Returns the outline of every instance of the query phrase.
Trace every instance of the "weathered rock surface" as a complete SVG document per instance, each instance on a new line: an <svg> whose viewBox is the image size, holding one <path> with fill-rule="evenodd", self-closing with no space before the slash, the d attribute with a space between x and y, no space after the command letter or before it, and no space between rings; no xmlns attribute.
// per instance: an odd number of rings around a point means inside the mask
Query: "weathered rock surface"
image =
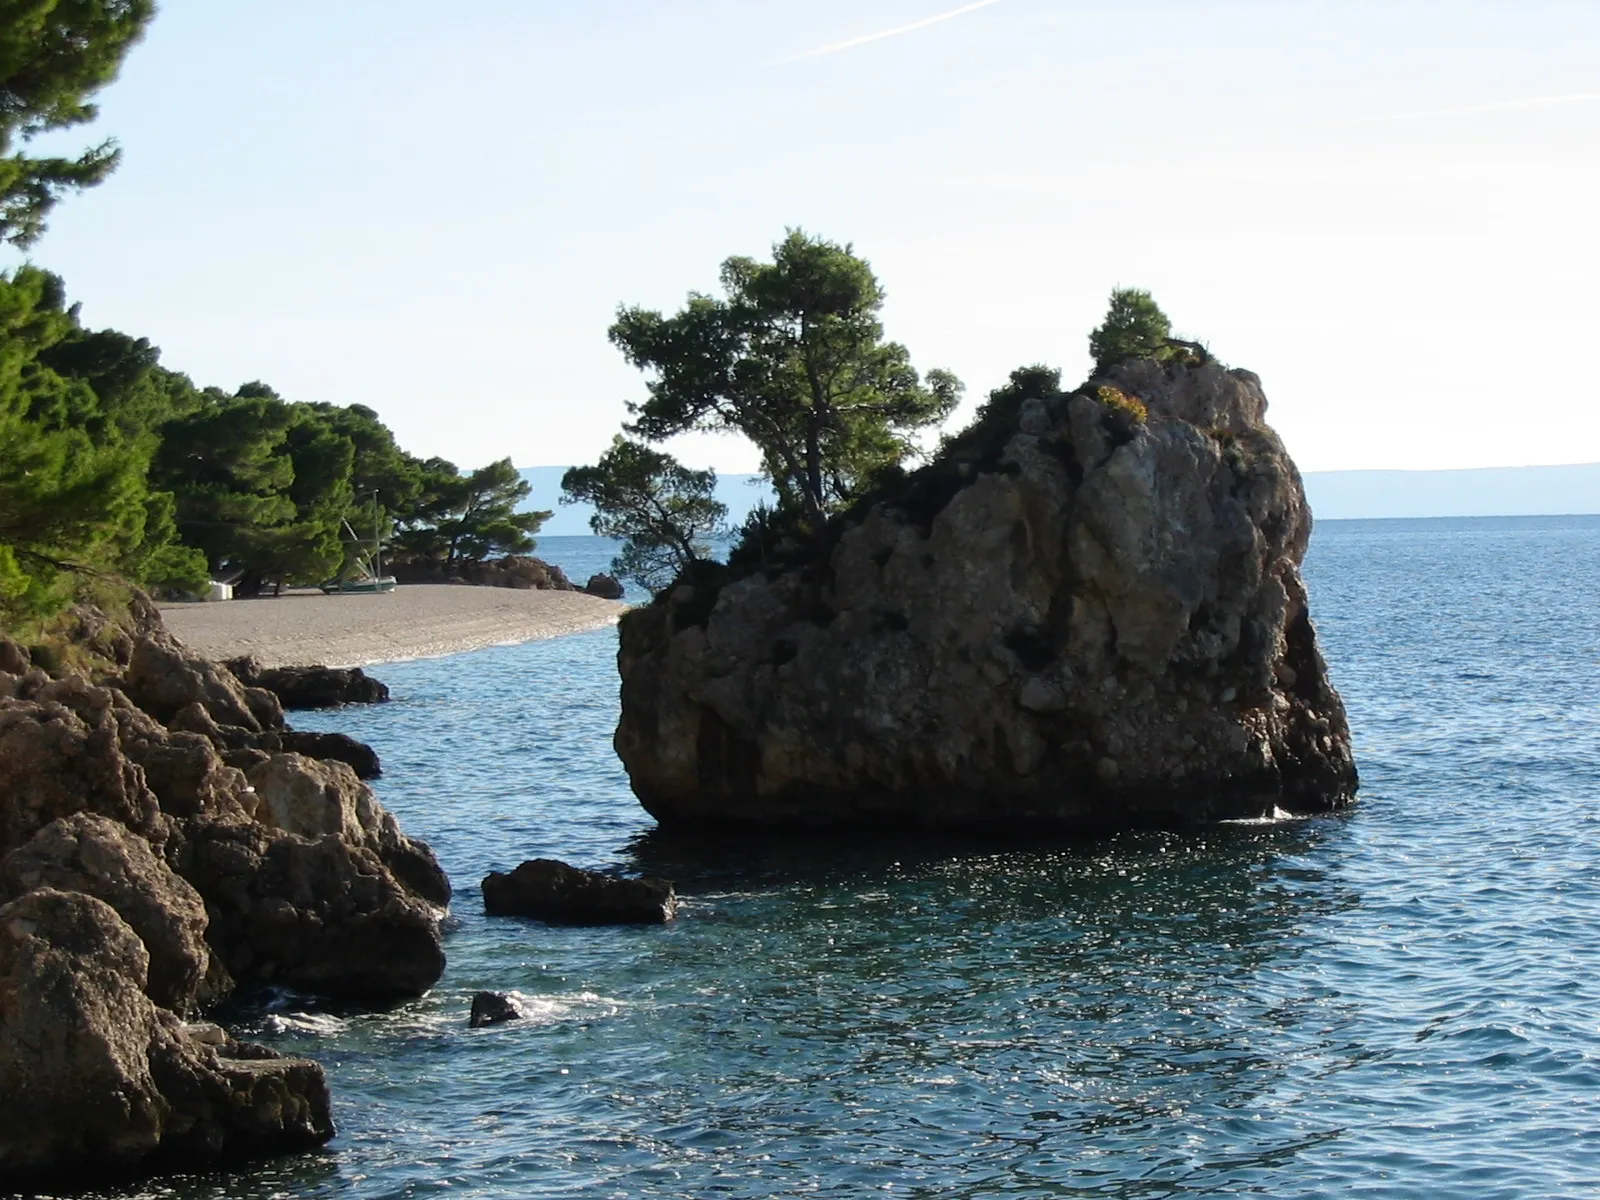
<svg viewBox="0 0 1600 1200"><path fill-rule="evenodd" d="M334 707L352 703L375 703L387 701L390 695L387 686L365 674L361 668L331 668L321 665L263 668L251 655L226 661L225 665L244 686L263 688L276 697L284 709L316 709Z"/></svg>
<svg viewBox="0 0 1600 1200"><path fill-rule="evenodd" d="M521 1019L524 1015L521 1007L514 997L503 993L491 992L479 992L472 997L469 1026L475 1028Z"/></svg>
<svg viewBox="0 0 1600 1200"><path fill-rule="evenodd" d="M675 918L678 903L672 883L655 878L625 879L575 868L556 859L527 860L509 873L492 872L481 884L487 914L531 916L554 924L660 924Z"/></svg>
<svg viewBox="0 0 1600 1200"><path fill-rule="evenodd" d="M174 1161L190 1166L320 1144L333 1135L325 1078L320 1066L233 1041L216 1026L189 1026L154 1004L145 993L149 958L143 942L109 905L88 895L45 888L0 907L0 1095L5 1097L6 1119L0 1123L0 1186L8 1190L83 1175L116 1175Z"/></svg>
<svg viewBox="0 0 1600 1200"><path fill-rule="evenodd" d="M281 751L284 745L307 745L293 730L218 723L217 713L242 721L247 707L239 683L154 630L137 638L130 650L133 695L166 713L169 726L135 705L121 678L100 686L74 674L55 681L34 668L22 676L0 675L0 855L13 854L0 871L0 889L11 896L38 886L68 888L109 901L145 940L154 961L152 998L180 1012L219 998L237 984L282 983L348 1000L418 995L438 978L444 962L438 925L451 895L448 881L428 846L407 837L350 766ZM307 734L313 749L344 752L370 750L342 735Z"/></svg>
<svg viewBox="0 0 1600 1200"><path fill-rule="evenodd" d="M392 815L381 806L372 790L345 763L315 760L291 753L276 755L251 770L248 777L257 799L256 819L269 826L312 838L332 833L349 844L362 846L373 852L407 889L430 903L443 907L450 901L451 887L429 846L405 836Z"/></svg>
<svg viewBox="0 0 1600 1200"><path fill-rule="evenodd" d="M622 715L615 742L640 802L663 822L1108 827L1339 808L1357 785L1345 715L1318 650L1299 569L1312 525L1297 471L1264 418L1266 402L1256 376L1215 365L1131 363L1069 395L1036 378L991 404L986 419L898 493L838 520L815 546L732 581L686 584L621 618Z"/></svg>
<svg viewBox="0 0 1600 1200"><path fill-rule="evenodd" d="M191 704L198 704L221 726L236 726L253 733L263 729L239 681L224 667L189 654L169 638L143 637L136 641L124 676L124 690L137 706L160 721L166 722Z"/></svg>
<svg viewBox="0 0 1600 1200"><path fill-rule="evenodd" d="M67 615L68 653L36 656L0 638L0 1107L0 1191L162 1169L194 1170L231 1159L313 1146L333 1135L322 1068L232 1039L216 1025L185 1024L182 1016L229 994L237 984L282 984L338 999L383 1001L420 994L438 978L444 963L439 927L450 886L428 846L406 837L357 773L379 769L371 749L341 735L300 733L285 726L278 697L192 655L165 633L154 608L135 596L132 619L118 626L88 607ZM86 660L114 666L95 682L63 665Z"/></svg>
<svg viewBox="0 0 1600 1200"><path fill-rule="evenodd" d="M0 901L11 900L41 888L83 893L107 903L141 940L148 954L148 996L153 1002L183 1016L209 997L205 989L211 955L206 941L207 915L201 896L152 852L148 842L114 820L82 812L52 822L26 843L0 859Z"/></svg>
<svg viewBox="0 0 1600 1200"><path fill-rule="evenodd" d="M0 637L0 672L18 676L25 674L29 670L31 663L28 654L18 643L8 638Z"/></svg>
<svg viewBox="0 0 1600 1200"><path fill-rule="evenodd" d="M118 743L118 726L108 707L88 722L63 704L0 699L0 854L22 845L53 820L83 811L106 815L158 844L166 838L166 824L142 771L123 754Z"/></svg>
<svg viewBox="0 0 1600 1200"><path fill-rule="evenodd" d="M208 823L191 828L177 867L205 899L210 918L207 938L229 972L242 982L274 983L339 1000L377 1003L421 995L437 981L446 964L439 933L439 911L399 881L370 848L347 843L331 833L312 839L252 822L240 824Z"/></svg>

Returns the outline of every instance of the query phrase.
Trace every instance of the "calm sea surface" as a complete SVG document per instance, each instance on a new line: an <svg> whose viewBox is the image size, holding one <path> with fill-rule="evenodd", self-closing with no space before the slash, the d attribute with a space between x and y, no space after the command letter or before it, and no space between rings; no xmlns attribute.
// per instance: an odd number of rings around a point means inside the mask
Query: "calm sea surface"
<svg viewBox="0 0 1600 1200"><path fill-rule="evenodd" d="M328 1065L341 1135L323 1153L271 1163L237 1176L170 1181L108 1195L194 1197L570 1197L977 1196L1576 1197L1600 1192L1600 518L1324 523L1306 564L1317 625L1356 732L1363 796L1349 816L1038 846L821 841L709 844L664 839L634 802L610 746L617 695L611 631L381 669L396 702L298 720L372 741L386 764L379 793L409 831L433 843L458 888L444 980L429 997L382 1015L319 1011L289 997L240 1017L249 1035ZM685 904L667 928L572 930L483 916L477 883L486 872L541 855L674 877ZM532 1019L482 1031L466 1027L469 995L483 988L520 992ZM540 551L582 578L610 557L598 540L547 538Z"/></svg>

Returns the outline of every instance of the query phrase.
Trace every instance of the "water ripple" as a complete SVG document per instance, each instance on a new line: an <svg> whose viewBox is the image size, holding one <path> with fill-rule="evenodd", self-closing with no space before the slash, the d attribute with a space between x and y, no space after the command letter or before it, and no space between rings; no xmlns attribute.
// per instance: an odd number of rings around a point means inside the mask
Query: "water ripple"
<svg viewBox="0 0 1600 1200"><path fill-rule="evenodd" d="M172 1180L119 1197L729 1197L898 1195L920 1197L1573 1197L1600 1194L1600 715L1598 708L1600 521L1336 522L1319 528L1307 568L1320 630L1353 719L1364 778L1363 803L1347 818L1227 825L1187 837L1150 833L1021 848L954 840L864 844L845 839L691 840L661 835L633 801L609 743L617 708L611 632L387 668L395 703L303 721L372 740L385 759L381 793L409 829L433 842L459 889L446 978L429 997L384 1014L321 1012L294 997L243 1018L254 1035L329 1065L342 1135L326 1152L223 1177ZM538 855L672 876L683 894L683 917L667 929L565 929L485 916L475 885L484 873ZM533 1019L480 1031L465 1024L472 991L517 991Z"/></svg>

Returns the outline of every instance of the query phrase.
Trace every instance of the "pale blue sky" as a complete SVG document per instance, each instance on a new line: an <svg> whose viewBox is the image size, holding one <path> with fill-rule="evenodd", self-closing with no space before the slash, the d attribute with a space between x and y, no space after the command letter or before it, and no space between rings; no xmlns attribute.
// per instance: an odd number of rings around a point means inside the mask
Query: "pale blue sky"
<svg viewBox="0 0 1600 1200"><path fill-rule="evenodd" d="M88 322L151 337L169 365L223 387L260 377L292 399L368 403L411 449L472 465L508 453L522 466L593 459L642 385L604 338L618 302L674 307L731 253L762 254L792 224L856 245L887 286L886 324L919 366L955 369L975 402L1015 366L1042 360L1083 376L1086 338L1116 283L1150 287L1183 333L1264 376L1275 422L1304 468L1454 467L1600 460L1600 391L1590 353L1600 329L1600 4L1567 2L1079 3L1068 0L817 0L801 5L748 0L484 0L457 6L399 0L168 0L87 134L117 136L125 164L106 186L64 203L30 257L64 275ZM749 471L755 456L735 439L702 439L683 448L695 463Z"/></svg>

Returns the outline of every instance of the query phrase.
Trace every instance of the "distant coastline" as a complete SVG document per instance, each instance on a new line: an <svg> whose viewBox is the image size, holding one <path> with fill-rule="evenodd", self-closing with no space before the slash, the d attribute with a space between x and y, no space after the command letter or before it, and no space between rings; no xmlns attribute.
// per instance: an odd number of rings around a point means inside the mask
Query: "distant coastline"
<svg viewBox="0 0 1600 1200"><path fill-rule="evenodd" d="M1320 520L1399 518L1600 515L1600 463L1583 464L1443 470L1359 470L1304 473L1303 480L1313 515ZM523 468L521 474L533 487L526 506L553 511L540 532L545 536L580 536L590 534L587 505L561 505L560 479L565 466ZM754 505L771 494L754 475L727 475L719 477L718 498L729 506L730 521L737 524Z"/></svg>

